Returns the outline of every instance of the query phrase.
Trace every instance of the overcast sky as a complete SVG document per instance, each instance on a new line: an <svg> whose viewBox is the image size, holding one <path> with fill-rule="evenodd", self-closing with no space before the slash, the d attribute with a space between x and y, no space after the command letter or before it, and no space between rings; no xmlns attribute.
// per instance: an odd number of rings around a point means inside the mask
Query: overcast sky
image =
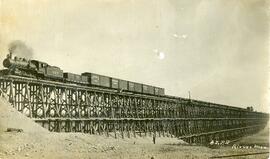
<svg viewBox="0 0 270 159"><path fill-rule="evenodd" d="M167 94L187 97L190 90L192 98L242 107L254 106L256 110L265 111L270 104L266 98L270 96L267 85L269 67L268 44L268 29L267 4L261 0L239 0L235 1L221 0L217 1L209 0L100 0L83 0L79 1L69 0L0 0L0 41L1 61L6 54L8 45L12 40L20 40L31 46L34 52L33 58L61 67L65 71L80 73L88 71L157 86L164 87Z"/></svg>

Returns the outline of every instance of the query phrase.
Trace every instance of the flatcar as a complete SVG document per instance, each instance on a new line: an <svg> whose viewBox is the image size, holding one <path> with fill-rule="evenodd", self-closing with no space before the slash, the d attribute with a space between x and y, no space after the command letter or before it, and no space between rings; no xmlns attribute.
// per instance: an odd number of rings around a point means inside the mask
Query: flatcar
<svg viewBox="0 0 270 159"><path fill-rule="evenodd" d="M145 94L161 96L165 95L165 91L164 88L156 87L148 85L130 81L120 79L97 74L93 73L87 72L82 73L81 75L68 72L63 72L63 70L56 66L52 66L44 62L36 60L28 60L24 58L14 57L13 59L12 54L8 54L6 59L4 59L3 63L4 67L9 68L6 70L0 72L6 74L11 74L21 76L48 80L59 81L69 83L73 83L81 85L93 86L98 87L114 89L122 91L126 91L128 92Z"/></svg>

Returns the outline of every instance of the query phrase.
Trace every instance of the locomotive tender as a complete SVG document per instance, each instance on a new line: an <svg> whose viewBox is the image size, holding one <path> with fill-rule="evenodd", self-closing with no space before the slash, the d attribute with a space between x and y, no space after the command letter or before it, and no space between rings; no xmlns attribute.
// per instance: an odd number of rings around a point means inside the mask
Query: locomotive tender
<svg viewBox="0 0 270 159"><path fill-rule="evenodd" d="M13 58L11 52L6 58L3 62L3 66L7 68L6 70L2 71L2 74L9 74L27 77L33 78L50 80L64 82L69 83L73 83L81 85L93 86L98 87L107 88L130 92L135 93L140 93L154 95L161 96L165 95L165 89L163 88L148 85L120 79L106 76L93 73L86 72L81 74L82 75L66 72L65 72L60 68L56 66L52 66L44 62L36 60L28 60L24 58L15 57Z"/></svg>

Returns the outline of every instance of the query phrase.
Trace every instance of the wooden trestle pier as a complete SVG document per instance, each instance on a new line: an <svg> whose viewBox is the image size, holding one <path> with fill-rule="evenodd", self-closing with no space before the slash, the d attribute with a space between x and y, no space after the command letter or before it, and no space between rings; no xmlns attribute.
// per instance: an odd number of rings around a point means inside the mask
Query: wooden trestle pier
<svg viewBox="0 0 270 159"><path fill-rule="evenodd" d="M81 132L93 134L102 134L107 135L112 134L116 137L133 137L145 135L168 136L181 138L190 143L208 143L213 140L233 140L243 136L255 133L264 128L268 121L268 114L259 112L255 112L245 109L201 101L169 96L157 96L138 94L134 94L126 92L118 92L115 90L104 89L50 81L34 79L8 75L10 76L0 76L0 92L16 109L51 131L60 132Z"/></svg>

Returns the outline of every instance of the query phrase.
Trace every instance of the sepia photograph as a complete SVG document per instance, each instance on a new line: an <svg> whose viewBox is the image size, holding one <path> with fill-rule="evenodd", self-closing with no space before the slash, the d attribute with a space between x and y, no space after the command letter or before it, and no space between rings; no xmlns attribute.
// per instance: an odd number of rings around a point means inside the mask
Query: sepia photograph
<svg viewBox="0 0 270 159"><path fill-rule="evenodd" d="M0 159L213 159L217 158L240 159L269 159L269 123L270 97L270 49L269 32L270 2L265 0L64 0L0 0Z"/></svg>

